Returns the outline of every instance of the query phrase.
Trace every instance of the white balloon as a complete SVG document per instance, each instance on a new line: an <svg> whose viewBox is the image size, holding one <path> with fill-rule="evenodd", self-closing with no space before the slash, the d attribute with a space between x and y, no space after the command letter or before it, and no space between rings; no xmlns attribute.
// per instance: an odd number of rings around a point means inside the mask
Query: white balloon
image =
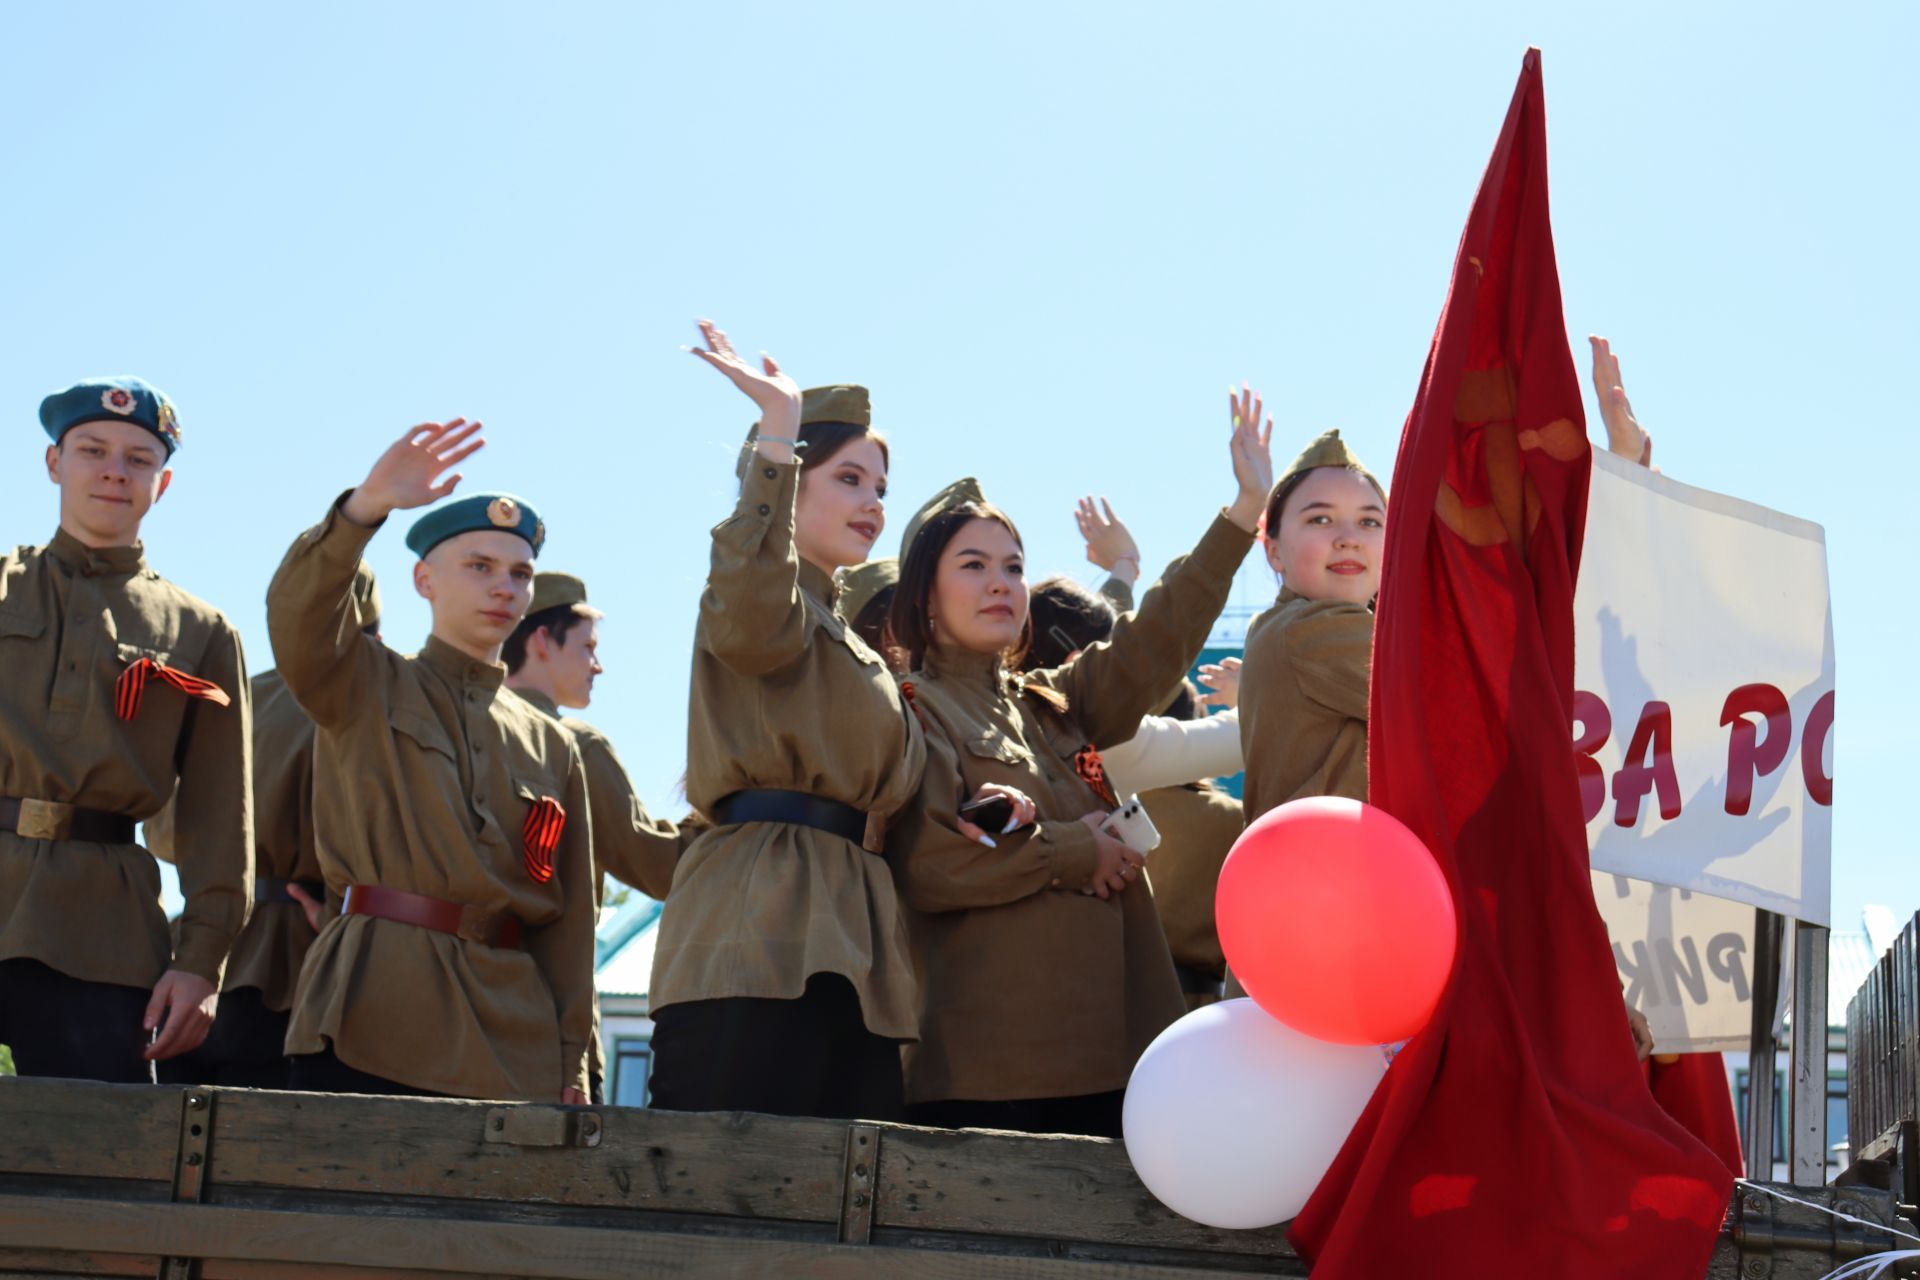
<svg viewBox="0 0 1920 1280"><path fill-rule="evenodd" d="M1124 1102L1123 1129L1127 1152L1142 1182L1165 1205L1193 1221L1220 1228L1249 1229L1275 1225L1295 1217L1331 1164L1384 1073L1387 1061L1379 1047L1334 1044L1307 1037L1266 1014L1250 999L1231 999L1193 1011L1165 1030L1145 1051L1132 1073Z"/></svg>

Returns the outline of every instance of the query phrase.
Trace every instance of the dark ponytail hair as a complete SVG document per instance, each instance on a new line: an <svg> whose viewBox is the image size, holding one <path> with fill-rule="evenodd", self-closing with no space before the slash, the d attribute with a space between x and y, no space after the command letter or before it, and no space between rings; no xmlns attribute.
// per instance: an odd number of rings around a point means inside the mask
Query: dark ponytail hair
<svg viewBox="0 0 1920 1280"><path fill-rule="evenodd" d="M1006 514L988 503L969 501L945 510L927 520L903 554L898 585L895 589L889 617L895 644L906 654L906 670L919 670L934 639L929 607L940 558L959 530L973 520L989 520L1000 524L1024 552L1024 544L1016 527ZM1016 642L1002 657L1009 667L1017 667L1031 640L1032 621L1028 615Z"/></svg>

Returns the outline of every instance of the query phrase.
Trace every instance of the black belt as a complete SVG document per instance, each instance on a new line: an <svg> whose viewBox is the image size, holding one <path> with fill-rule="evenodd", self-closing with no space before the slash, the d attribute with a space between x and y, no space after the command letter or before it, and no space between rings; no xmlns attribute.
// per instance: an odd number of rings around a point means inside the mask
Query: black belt
<svg viewBox="0 0 1920 1280"><path fill-rule="evenodd" d="M1192 965L1176 964L1175 968L1183 993L1190 994L1211 995L1219 998L1223 992L1223 978L1207 970Z"/></svg>
<svg viewBox="0 0 1920 1280"><path fill-rule="evenodd" d="M288 891L289 886L297 886L316 901L325 903L325 885L318 881L264 877L255 877L254 903L297 903Z"/></svg>
<svg viewBox="0 0 1920 1280"><path fill-rule="evenodd" d="M851 806L802 792L779 790L744 790L724 797L709 809L715 827L752 822L772 822L806 826L839 836L876 854L883 849L868 846L869 815Z"/></svg>
<svg viewBox="0 0 1920 1280"><path fill-rule="evenodd" d="M71 840L109 844L134 844L136 821L126 815L91 809L58 802L0 797L0 830L11 831L26 839Z"/></svg>

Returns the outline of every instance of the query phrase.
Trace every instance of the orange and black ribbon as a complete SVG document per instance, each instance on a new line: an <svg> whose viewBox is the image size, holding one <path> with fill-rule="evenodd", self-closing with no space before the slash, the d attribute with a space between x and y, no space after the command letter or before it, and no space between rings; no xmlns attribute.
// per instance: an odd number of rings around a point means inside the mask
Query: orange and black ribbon
<svg viewBox="0 0 1920 1280"><path fill-rule="evenodd" d="M1109 808L1118 808L1119 802L1108 779L1101 754L1092 744L1087 744L1074 754L1072 763L1076 773Z"/></svg>
<svg viewBox="0 0 1920 1280"><path fill-rule="evenodd" d="M142 657L127 667L115 681L115 711L120 719L130 721L136 718L140 710L148 681L157 678L188 696L222 706L230 705L230 698L216 683L193 676Z"/></svg>
<svg viewBox="0 0 1920 1280"><path fill-rule="evenodd" d="M546 884L554 876L554 856L559 846L566 820L564 808L552 797L541 797L531 805L523 827L524 859L529 876L537 883Z"/></svg>

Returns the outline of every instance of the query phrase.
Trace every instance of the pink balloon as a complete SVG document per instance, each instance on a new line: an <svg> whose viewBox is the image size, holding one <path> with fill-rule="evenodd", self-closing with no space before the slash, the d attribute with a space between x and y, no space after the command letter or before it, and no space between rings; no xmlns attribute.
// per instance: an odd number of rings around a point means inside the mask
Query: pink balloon
<svg viewBox="0 0 1920 1280"><path fill-rule="evenodd" d="M1313 797L1290 802L1263 815L1244 831L1223 865L1216 892L1216 921L1226 960L1250 997L1270 1015L1305 1035L1341 1044L1382 1044L1410 1038L1428 1021L1451 971L1456 945L1456 913L1446 880L1427 848L1404 824L1378 808L1340 797Z"/></svg>

